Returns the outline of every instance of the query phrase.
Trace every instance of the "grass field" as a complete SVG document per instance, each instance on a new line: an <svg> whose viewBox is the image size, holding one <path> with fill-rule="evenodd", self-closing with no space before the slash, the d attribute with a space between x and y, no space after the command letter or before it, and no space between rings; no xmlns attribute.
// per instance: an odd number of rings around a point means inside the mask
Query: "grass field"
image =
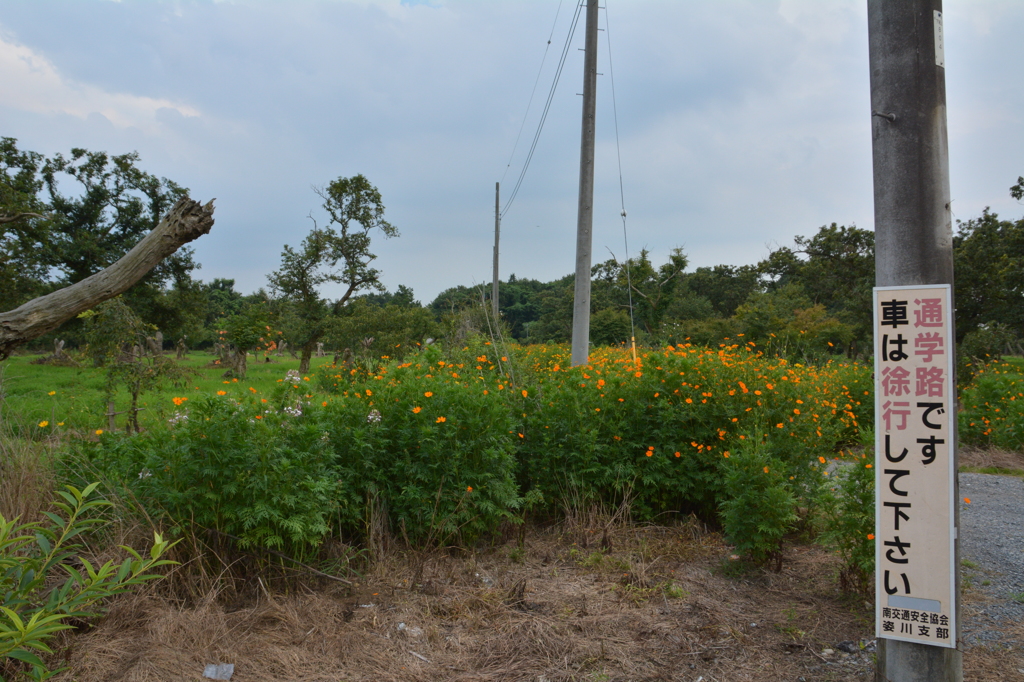
<svg viewBox="0 0 1024 682"><path fill-rule="evenodd" d="M0 418L22 435L34 440L45 439L66 434L85 435L107 427L105 392L107 378L105 369L94 367L86 363L79 367L31 364L39 355L15 355L0 365ZM224 390L233 395L248 392L251 387L261 394L270 391L289 370L298 368L299 360L286 356L273 358L270 364L251 358L246 378L242 380L224 379L224 368L211 365L217 358L206 352L192 352L179 364L193 371L194 375L175 385L169 381L140 397L140 423L143 428L156 421L167 419L176 409L174 398L192 398ZM115 411L123 413L117 418L118 427L123 427L130 397L122 385L115 395ZM314 358L311 369L330 363L331 358Z"/></svg>

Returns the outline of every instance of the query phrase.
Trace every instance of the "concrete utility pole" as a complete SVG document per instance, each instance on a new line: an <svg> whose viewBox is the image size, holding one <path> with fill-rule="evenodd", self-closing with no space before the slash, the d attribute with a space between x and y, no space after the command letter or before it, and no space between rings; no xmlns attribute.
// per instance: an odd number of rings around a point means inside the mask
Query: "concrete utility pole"
<svg viewBox="0 0 1024 682"><path fill-rule="evenodd" d="M587 0L582 125L575 282L573 320L571 362L573 366L587 364L589 357L589 331L590 313L594 172L594 161L596 102L598 11L598 0Z"/></svg>
<svg viewBox="0 0 1024 682"><path fill-rule="evenodd" d="M492 293L491 297L492 301L492 314L496 322L499 318L499 244L500 222L499 197L500 197L500 183L496 181L495 210L495 229L493 259Z"/></svg>
<svg viewBox="0 0 1024 682"><path fill-rule="evenodd" d="M876 249L876 286L953 284L952 226L949 183L946 102L941 0L868 0L869 44ZM962 654L956 649L878 638L876 680L880 682L963 682ZM954 543L955 593L959 594L959 540ZM955 436L951 444L952 470L957 471ZM954 505L954 527L959 528L958 505ZM954 478L954 499L959 499L958 484ZM958 604L956 642L960 641Z"/></svg>

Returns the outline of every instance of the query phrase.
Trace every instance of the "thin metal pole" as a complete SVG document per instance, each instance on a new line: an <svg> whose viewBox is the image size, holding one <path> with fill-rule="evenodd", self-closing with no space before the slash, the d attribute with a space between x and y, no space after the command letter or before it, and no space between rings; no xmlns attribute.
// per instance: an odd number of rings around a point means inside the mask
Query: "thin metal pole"
<svg viewBox="0 0 1024 682"><path fill-rule="evenodd" d="M941 0L868 0L869 45L876 250L876 286L953 284L952 226L949 180L945 77ZM956 649L878 638L876 678L878 682L963 682L962 653ZM959 594L960 577L959 538L954 542L955 594ZM957 471L955 433L952 442L953 471ZM954 523L959 529L959 510L956 504ZM954 499L959 499L958 482L954 480ZM958 602L956 642L960 642Z"/></svg>
<svg viewBox="0 0 1024 682"><path fill-rule="evenodd" d="M589 338L593 210L597 61L598 0L587 0L581 149L574 300L571 363L575 365L587 364L589 357Z"/></svg>
<svg viewBox="0 0 1024 682"><path fill-rule="evenodd" d="M500 183L496 181L495 192L495 216L493 260L492 291L491 297L492 311L492 315L496 322L499 318L499 247L500 225L500 210L499 206L500 192Z"/></svg>

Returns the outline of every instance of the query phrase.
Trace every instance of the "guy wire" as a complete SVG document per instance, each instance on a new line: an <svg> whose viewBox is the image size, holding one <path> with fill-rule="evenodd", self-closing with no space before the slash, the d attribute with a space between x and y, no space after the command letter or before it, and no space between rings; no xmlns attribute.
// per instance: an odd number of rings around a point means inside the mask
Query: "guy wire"
<svg viewBox="0 0 1024 682"><path fill-rule="evenodd" d="M626 260L625 261L625 269L627 277L627 287L630 323L631 327L631 345L634 363L638 362L635 337L635 328L629 253L628 246L628 238L626 221L627 215L624 204L624 194L619 136L612 56L610 36L610 24L606 0L605 5L606 29L605 33L608 46L609 68L613 106L613 116L615 132L619 182L620 190L620 202Z"/></svg>

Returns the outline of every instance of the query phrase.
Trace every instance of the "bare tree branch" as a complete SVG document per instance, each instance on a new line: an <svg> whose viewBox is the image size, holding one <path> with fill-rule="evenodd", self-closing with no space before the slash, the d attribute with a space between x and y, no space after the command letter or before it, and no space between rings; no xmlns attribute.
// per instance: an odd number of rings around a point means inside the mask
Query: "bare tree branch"
<svg viewBox="0 0 1024 682"><path fill-rule="evenodd" d="M213 200L203 205L186 197L179 200L153 230L122 258L107 268L77 283L47 295L32 300L12 311L0 314L0 360L5 359L15 347L51 331L78 314L122 293L137 282L162 260L173 253L181 246L209 232L213 224Z"/></svg>
<svg viewBox="0 0 1024 682"><path fill-rule="evenodd" d="M16 221L28 218L38 218L43 219L47 217L38 213L28 212L24 212L11 215L0 215L0 224L6 224L16 222Z"/></svg>

